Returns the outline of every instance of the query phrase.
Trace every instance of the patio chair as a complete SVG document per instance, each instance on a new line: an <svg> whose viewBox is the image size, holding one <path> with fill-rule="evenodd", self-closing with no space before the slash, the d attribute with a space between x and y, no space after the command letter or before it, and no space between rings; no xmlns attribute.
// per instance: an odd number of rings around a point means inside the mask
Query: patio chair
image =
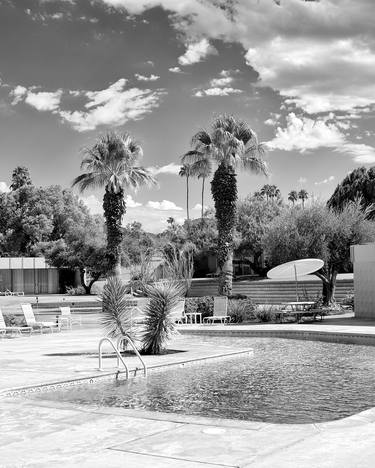
<svg viewBox="0 0 375 468"><path fill-rule="evenodd" d="M58 323L59 321L60 328L65 324L67 329L71 329L74 324L82 325L82 321L81 316L74 316L71 314L71 310L70 306L61 306L59 307L61 314L58 318Z"/></svg>
<svg viewBox="0 0 375 468"><path fill-rule="evenodd" d="M21 306L27 325L27 326L38 329L42 335L44 329L49 329L52 333L54 329L60 331L60 329L59 325L54 322L38 321L36 321L35 316L30 303L26 304L21 304Z"/></svg>
<svg viewBox="0 0 375 468"><path fill-rule="evenodd" d="M32 327L26 326L22 327L16 326L6 326L6 324L1 309L0 310L0 334L1 336L5 336L8 332L11 334L15 334L21 336L22 336L22 332L27 332L30 336L33 330Z"/></svg>
<svg viewBox="0 0 375 468"><path fill-rule="evenodd" d="M173 322L176 323L180 324L187 323L187 319L184 312L185 310L185 299L180 299L171 311L170 316Z"/></svg>
<svg viewBox="0 0 375 468"><path fill-rule="evenodd" d="M230 323L231 317L227 314L228 300L227 296L218 296L214 298L214 305L213 316L207 317L204 318L203 323L208 324L212 324L216 322L220 322L222 324Z"/></svg>
<svg viewBox="0 0 375 468"><path fill-rule="evenodd" d="M24 296L24 292L22 291L11 291L8 289L6 289L4 295L9 296Z"/></svg>

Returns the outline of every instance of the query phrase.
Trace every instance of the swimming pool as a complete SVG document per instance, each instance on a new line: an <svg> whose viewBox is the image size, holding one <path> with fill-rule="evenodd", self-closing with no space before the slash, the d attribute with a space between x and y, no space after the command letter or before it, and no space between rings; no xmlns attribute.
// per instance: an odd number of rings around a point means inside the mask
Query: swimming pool
<svg viewBox="0 0 375 468"><path fill-rule="evenodd" d="M77 386L34 396L36 398L77 403L140 409L196 415L278 423L307 423L329 421L343 418L375 406L375 347L274 338L192 337L191 341L203 341L240 348L253 347L254 355L192 366L185 368L171 368L162 372L151 373L146 380L142 378L114 383L107 382Z"/></svg>

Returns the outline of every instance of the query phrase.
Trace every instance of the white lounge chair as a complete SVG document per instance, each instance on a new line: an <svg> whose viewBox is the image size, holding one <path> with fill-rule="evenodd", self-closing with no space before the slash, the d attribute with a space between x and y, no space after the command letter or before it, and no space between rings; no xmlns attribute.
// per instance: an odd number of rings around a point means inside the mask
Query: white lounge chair
<svg viewBox="0 0 375 468"><path fill-rule="evenodd" d="M50 329L50 331L56 330L60 331L60 329L59 325L54 322L38 321L36 321L34 313L31 304L21 304L21 307L26 320L27 326L39 329L41 334L43 333L43 329Z"/></svg>
<svg viewBox="0 0 375 468"><path fill-rule="evenodd" d="M185 308L185 299L180 299L171 311L171 319L176 323L180 324L187 323L187 319L184 312Z"/></svg>
<svg viewBox="0 0 375 468"><path fill-rule="evenodd" d="M61 314L58 319L58 321L61 328L64 324L65 324L68 329L72 329L72 325L77 324L81 326L82 325L82 321L81 316L72 316L70 306L61 306L59 307Z"/></svg>
<svg viewBox="0 0 375 468"><path fill-rule="evenodd" d="M22 336L22 332L27 332L30 336L33 330L32 327L27 326L23 327L15 326L6 326L6 325L1 309L0 310L0 335L5 337L6 333L15 334L21 336Z"/></svg>
<svg viewBox="0 0 375 468"><path fill-rule="evenodd" d="M24 296L24 292L22 291L11 291L8 289L6 289L4 294L7 296Z"/></svg>
<svg viewBox="0 0 375 468"><path fill-rule="evenodd" d="M231 317L227 314L228 300L227 296L218 296L214 298L214 305L213 316L207 317L204 318L203 323L208 324L212 324L216 322L220 322L222 324L230 323Z"/></svg>

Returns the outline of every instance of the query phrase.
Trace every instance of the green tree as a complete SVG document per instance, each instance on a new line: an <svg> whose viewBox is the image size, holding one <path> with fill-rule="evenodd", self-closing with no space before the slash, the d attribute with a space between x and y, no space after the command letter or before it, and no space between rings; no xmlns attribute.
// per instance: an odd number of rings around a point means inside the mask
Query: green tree
<svg viewBox="0 0 375 468"><path fill-rule="evenodd" d="M289 192L288 196L288 200L292 202L293 206L294 206L298 199L298 194L296 190L293 190Z"/></svg>
<svg viewBox="0 0 375 468"><path fill-rule="evenodd" d="M32 183L29 171L27 167L22 166L18 166L13 170L12 177L12 182L9 188L13 191L27 185L32 185Z"/></svg>
<svg viewBox="0 0 375 468"><path fill-rule="evenodd" d="M279 189L276 185L265 184L260 190L260 194L263 196L265 196L267 201L270 200L272 200L276 198L280 198L281 197L281 193Z"/></svg>
<svg viewBox="0 0 375 468"><path fill-rule="evenodd" d="M123 229L122 249L123 255L128 265L140 264L145 253L150 254L154 249L155 241L153 236L143 230L141 223L137 222L133 222L133 223L126 225Z"/></svg>
<svg viewBox="0 0 375 468"><path fill-rule="evenodd" d="M67 268L73 270L78 269L79 271L81 285L84 289L86 294L91 294L92 287L99 278L107 273L107 264L103 218L87 215L81 225L74 224L66 233L64 237L54 241L42 242L36 245L33 253L37 255L43 255L54 266L60 268Z"/></svg>
<svg viewBox="0 0 375 468"><path fill-rule="evenodd" d="M303 210L298 210L287 208L271 223L263 239L263 244L266 256L271 267L289 261L306 258L321 258L325 263L324 268L314 274L323 281L323 303L328 306L334 299L337 273L350 269L350 245L358 244L375 240L375 223L366 219L366 214L357 202L351 202L344 206L342 212L335 212L321 204L313 204Z"/></svg>
<svg viewBox="0 0 375 468"><path fill-rule="evenodd" d="M305 202L308 198L308 193L305 189L301 189L298 193L298 198L300 199L302 203L302 207L304 208L305 204Z"/></svg>
<svg viewBox="0 0 375 468"><path fill-rule="evenodd" d="M356 199L360 199L362 208L372 207L368 215L373 219L375 216L375 211L372 206L375 202L375 166L368 169L361 167L354 170L344 178L342 182L338 184L334 192L327 203L328 206L336 210L341 210L346 203L350 201L355 201Z"/></svg>
<svg viewBox="0 0 375 468"><path fill-rule="evenodd" d="M110 275L119 275L121 263L122 223L123 216L126 212L125 191L154 183L154 178L145 168L138 165L138 161L142 154L142 147L128 134L120 134L111 132L102 137L91 147L85 148L81 168L84 172L73 181L73 186L77 186L81 192L89 189L104 188L103 206L107 232L107 256Z"/></svg>
<svg viewBox="0 0 375 468"><path fill-rule="evenodd" d="M186 179L186 206L187 218L188 222L190 220L189 211L189 180L192 175L193 177L193 168L191 164L185 163L181 166L179 173L179 176L187 178Z"/></svg>
<svg viewBox="0 0 375 468"><path fill-rule="evenodd" d="M236 251L236 255L247 258L252 257L251 266L254 271L264 277L266 270L263 265L263 245L262 240L268 229L272 221L280 214L282 207L277 201L268 201L262 197L250 196L238 203L238 217L236 226L239 242Z"/></svg>
<svg viewBox="0 0 375 468"><path fill-rule="evenodd" d="M233 270L233 251L234 245L233 238L236 219L237 191L237 170L241 169L256 173L266 173L266 165L262 157L263 150L254 131L249 127L247 123L230 115L221 115L214 119L210 131L200 131L193 136L192 143L194 150L184 158L184 162L192 163L209 157L217 166L211 185L212 194L214 199L218 231L218 241L217 252L219 271L219 295L230 295L232 290Z"/></svg>

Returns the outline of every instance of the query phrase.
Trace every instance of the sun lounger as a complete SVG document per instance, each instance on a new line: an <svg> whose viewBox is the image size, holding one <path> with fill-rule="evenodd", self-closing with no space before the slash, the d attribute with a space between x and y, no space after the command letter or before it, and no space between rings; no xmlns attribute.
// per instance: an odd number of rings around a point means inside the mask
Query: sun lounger
<svg viewBox="0 0 375 468"><path fill-rule="evenodd" d="M212 324L216 322L220 322L222 324L230 323L231 317L227 314L228 300L227 296L218 296L214 298L214 305L213 316L204 318L203 323L208 324Z"/></svg>
<svg viewBox="0 0 375 468"><path fill-rule="evenodd" d="M187 319L184 312L185 310L185 299L180 299L170 313L171 314L170 316L173 322L176 323L180 324L187 323Z"/></svg>
<svg viewBox="0 0 375 468"><path fill-rule="evenodd" d="M8 333L17 335L21 336L24 331L30 335L31 335L32 331L33 331L32 327L27 326L23 327L15 326L6 326L6 325L1 309L0 310L0 336L4 336Z"/></svg>
<svg viewBox="0 0 375 468"><path fill-rule="evenodd" d="M24 292L22 291L11 291L8 289L6 289L4 295L7 296L24 296Z"/></svg>
<svg viewBox="0 0 375 468"><path fill-rule="evenodd" d="M67 328L71 329L74 324L82 325L82 320L80 316L72 316L70 306L61 306L60 309L61 314L58 319L58 321L61 328L65 324Z"/></svg>
<svg viewBox="0 0 375 468"><path fill-rule="evenodd" d="M61 331L59 325L54 322L38 321L36 321L34 313L31 304L21 304L21 307L24 314L27 325L27 326L38 329L42 335L44 329L49 329L52 333L54 329L55 330Z"/></svg>

